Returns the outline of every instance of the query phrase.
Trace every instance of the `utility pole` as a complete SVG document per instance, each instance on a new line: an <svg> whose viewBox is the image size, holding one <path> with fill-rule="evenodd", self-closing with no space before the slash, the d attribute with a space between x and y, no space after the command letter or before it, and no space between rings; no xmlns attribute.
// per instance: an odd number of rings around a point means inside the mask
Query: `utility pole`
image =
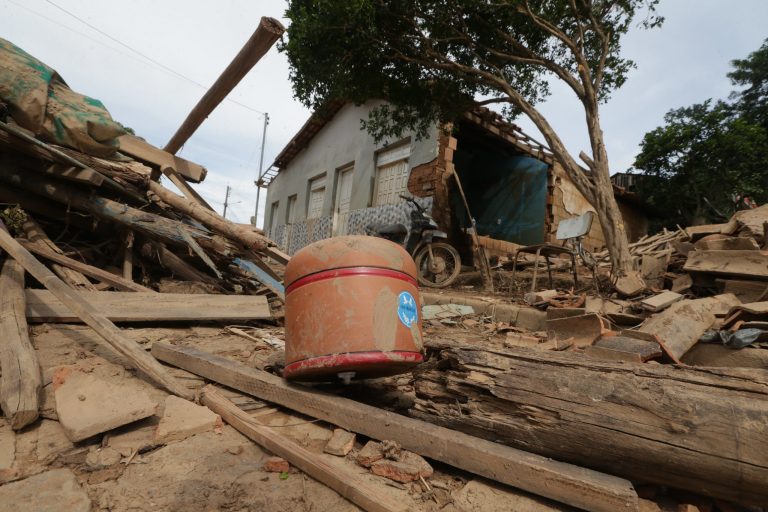
<svg viewBox="0 0 768 512"><path fill-rule="evenodd" d="M258 179L253 183L257 186L257 191L255 209L253 220L254 227L258 227L258 218L260 198L261 182L263 175L263 171L262 173L267 126L269 122L269 116L267 112L264 115L263 134L262 132L261 150L258 175Z"/></svg>
<svg viewBox="0 0 768 512"><path fill-rule="evenodd" d="M231 188L229 185L227 185L223 211L223 217L226 218L227 211L229 199Z"/></svg>

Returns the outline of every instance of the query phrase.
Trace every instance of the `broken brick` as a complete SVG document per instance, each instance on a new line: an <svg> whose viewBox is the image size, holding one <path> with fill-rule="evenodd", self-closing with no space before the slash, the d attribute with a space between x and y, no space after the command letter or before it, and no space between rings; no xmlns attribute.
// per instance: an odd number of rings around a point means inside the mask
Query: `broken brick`
<svg viewBox="0 0 768 512"><path fill-rule="evenodd" d="M388 478L401 483L406 483L429 477L433 474L433 469L425 459L414 453L406 451L402 451L397 460L384 459L374 462L371 466L371 470L374 474Z"/></svg>
<svg viewBox="0 0 768 512"><path fill-rule="evenodd" d="M356 435L343 429L334 429L332 436L329 440L324 448L324 452L327 453L338 456L346 456L353 448L356 437Z"/></svg>
<svg viewBox="0 0 768 512"><path fill-rule="evenodd" d="M290 469L290 465L286 460L279 457L269 457L265 462L263 466L264 471L270 472L281 473L287 473Z"/></svg>

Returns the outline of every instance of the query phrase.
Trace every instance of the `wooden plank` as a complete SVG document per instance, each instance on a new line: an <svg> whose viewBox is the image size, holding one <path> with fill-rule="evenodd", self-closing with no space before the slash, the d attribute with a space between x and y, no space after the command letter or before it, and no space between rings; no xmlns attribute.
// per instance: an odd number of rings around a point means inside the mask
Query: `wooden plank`
<svg viewBox="0 0 768 512"><path fill-rule="evenodd" d="M321 455L311 452L296 442L280 434L274 429L260 423L252 416L241 410L211 384L202 389L202 403L241 433L262 447L279 456L366 511L373 512L405 512L409 509L407 505L386 494L356 473L341 465L332 465L325 461Z"/></svg>
<svg viewBox="0 0 768 512"><path fill-rule="evenodd" d="M639 500L630 482L620 478L543 457L363 404L347 399L289 383L278 377L193 348L154 343L151 353L159 359L211 380L265 400L279 404L346 429L379 440L394 440L406 449L464 470L543 496L594 512L637 511Z"/></svg>
<svg viewBox="0 0 768 512"><path fill-rule="evenodd" d="M51 261L67 267L111 285L120 290L150 293L157 293L150 289L119 276L98 268L46 249L36 244L25 241L20 241L21 245L31 252Z"/></svg>
<svg viewBox="0 0 768 512"><path fill-rule="evenodd" d="M647 319L638 330L644 333L654 335L665 351L676 361L692 347L696 344L703 333L712 326L715 320L715 313L740 303L738 299L730 293L713 297L691 300L682 300L675 303L666 310Z"/></svg>
<svg viewBox="0 0 768 512"><path fill-rule="evenodd" d="M16 260L8 258L4 264L0 276L0 368L2 372L0 376L0 405L5 416L10 422L12 429L18 430L35 421L38 417L39 397L41 389L41 380L40 369L36 353L29 339L25 311L24 282L24 269Z"/></svg>
<svg viewBox="0 0 768 512"><path fill-rule="evenodd" d="M161 167L159 168L168 167L172 168L186 179L196 183L203 181L206 177L207 171L204 167L167 152L133 135L128 134L118 137L120 151L137 159Z"/></svg>
<svg viewBox="0 0 768 512"><path fill-rule="evenodd" d="M670 306L674 303L682 299L684 295L670 291L666 291L647 298L640 301L640 305L645 309L652 312L658 312Z"/></svg>
<svg viewBox="0 0 768 512"><path fill-rule="evenodd" d="M0 245L10 256L21 264L28 273L49 290L60 300L65 303L87 324L91 327L135 368L142 371L148 376L171 392L187 399L194 399L193 394L171 376L167 372L161 365L136 343L125 337L115 325L102 315L87 301L80 297L76 291L70 288L5 231L0 228Z"/></svg>
<svg viewBox="0 0 768 512"><path fill-rule="evenodd" d="M701 272L724 276L734 276L761 279L768 279L768 251L748 250L715 250L711 251L693 251L689 253L688 258L684 266L684 270L690 272Z"/></svg>
<svg viewBox="0 0 768 512"><path fill-rule="evenodd" d="M247 295L227 295L119 292L100 291L102 292L78 292L79 296L91 303L99 313L114 322L171 321L202 321L206 320L241 321L272 318L267 298L263 296ZM80 321L79 317L64 303L47 290L27 289L26 294L27 305L26 309L27 319L31 322L59 322L68 323Z"/></svg>
<svg viewBox="0 0 768 512"><path fill-rule="evenodd" d="M725 228L727 228L728 224L712 224L708 225L690 226L685 228L685 232L691 240L696 240L707 235L718 234L723 233Z"/></svg>
<svg viewBox="0 0 768 512"><path fill-rule="evenodd" d="M725 237L718 239L703 239L698 241L694 244L697 250L759 250L760 248L754 238L748 237Z"/></svg>

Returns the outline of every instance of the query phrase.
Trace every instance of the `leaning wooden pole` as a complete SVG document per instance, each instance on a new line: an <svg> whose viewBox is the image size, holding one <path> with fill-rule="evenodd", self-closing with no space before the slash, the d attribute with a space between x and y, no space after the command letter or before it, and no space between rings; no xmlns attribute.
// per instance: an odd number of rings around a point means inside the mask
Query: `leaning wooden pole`
<svg viewBox="0 0 768 512"><path fill-rule="evenodd" d="M216 81L208 90L193 109L164 148L167 152L175 154L194 133L203 122L281 36L285 30L282 24L273 18L262 17L258 27L251 37Z"/></svg>
<svg viewBox="0 0 768 512"><path fill-rule="evenodd" d="M93 329L118 352L129 360L133 366L144 373L171 392L187 399L193 399L193 394L168 373L164 367L137 344L122 335L120 331L113 323L100 313L86 300L68 286L39 261L6 231L0 229L0 247L6 251L10 257L14 259L57 298L67 305L70 309L74 313Z"/></svg>
<svg viewBox="0 0 768 512"><path fill-rule="evenodd" d="M41 388L41 378L39 365L36 353L29 339L26 317L26 302L24 292L24 269L17 261L9 257L4 264L0 276L0 371L0 405L13 430L18 430L32 423L38 418L39 396Z"/></svg>

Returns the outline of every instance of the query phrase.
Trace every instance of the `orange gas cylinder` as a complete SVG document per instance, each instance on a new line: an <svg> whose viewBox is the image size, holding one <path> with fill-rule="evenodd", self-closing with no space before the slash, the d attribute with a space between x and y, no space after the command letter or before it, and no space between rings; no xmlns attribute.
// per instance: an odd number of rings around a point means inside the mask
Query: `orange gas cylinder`
<svg viewBox="0 0 768 512"><path fill-rule="evenodd" d="M423 361L423 347L419 298L416 277L416 267L410 255L400 246L384 239L365 236L345 236L327 239L308 245L293 256L285 269L285 378L299 380L329 380L337 376L343 379L387 376L405 372L411 367Z"/></svg>

